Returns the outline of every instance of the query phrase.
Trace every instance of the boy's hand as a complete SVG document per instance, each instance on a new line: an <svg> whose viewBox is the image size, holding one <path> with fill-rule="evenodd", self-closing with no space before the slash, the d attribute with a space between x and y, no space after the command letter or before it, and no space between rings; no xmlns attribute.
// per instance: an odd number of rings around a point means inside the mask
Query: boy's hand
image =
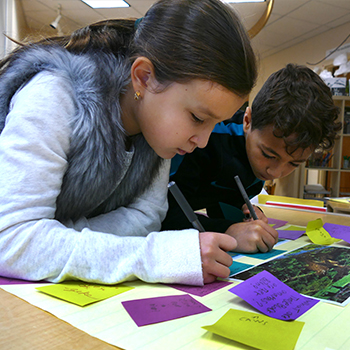
<svg viewBox="0 0 350 350"><path fill-rule="evenodd" d="M270 251L273 247L278 241L278 232L262 220L255 220L251 221L238 223L232 225L226 230L226 234L230 235L230 236L235 238L237 242L237 247L233 250L236 252L252 253L261 252L265 252Z"/></svg>
<svg viewBox="0 0 350 350"><path fill-rule="evenodd" d="M232 237L228 235L220 233L212 232L200 232L199 235L201 254L203 275L204 283L210 283L216 280L217 277L226 278L229 276L230 272L229 267L232 263L232 257L225 251L230 251L236 248L237 244L236 240Z"/></svg>
<svg viewBox="0 0 350 350"><path fill-rule="evenodd" d="M253 206L254 210L257 215L258 219L263 221L266 223L268 223L268 219L265 215L259 208L254 205ZM246 204L245 203L242 207L242 211L244 215L249 217L249 218L243 220L246 221L250 221L255 220L250 216L250 212Z"/></svg>

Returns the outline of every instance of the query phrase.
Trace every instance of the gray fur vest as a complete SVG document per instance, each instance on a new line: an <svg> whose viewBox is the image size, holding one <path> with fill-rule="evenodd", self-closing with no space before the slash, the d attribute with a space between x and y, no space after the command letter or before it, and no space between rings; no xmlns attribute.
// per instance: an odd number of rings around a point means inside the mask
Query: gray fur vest
<svg viewBox="0 0 350 350"><path fill-rule="evenodd" d="M83 216L91 217L108 212L122 206L126 206L135 200L149 185L158 172L161 160L151 148L141 134L135 136L131 138L134 154L129 168L124 177L125 167L125 146L126 136L121 121L121 109L119 103L119 98L129 81L130 65L123 59L118 59L113 55L103 53L84 55L74 55L59 47L32 47L17 55L0 77L0 132L3 130L8 112L11 99L18 89L36 74L45 70L64 77L71 85L75 94L74 98L76 106L75 112L70 121L72 130L70 148L68 156L68 167L63 179L61 191L56 201L56 209L55 218L61 221L69 219L75 220Z"/></svg>

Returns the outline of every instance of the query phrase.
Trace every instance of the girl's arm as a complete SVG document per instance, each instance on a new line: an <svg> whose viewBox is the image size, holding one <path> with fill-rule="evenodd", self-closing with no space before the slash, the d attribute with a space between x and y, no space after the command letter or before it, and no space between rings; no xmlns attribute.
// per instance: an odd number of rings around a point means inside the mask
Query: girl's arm
<svg viewBox="0 0 350 350"><path fill-rule="evenodd" d="M152 232L147 235L154 225L158 227L160 219L164 214L164 193L157 191L153 198L141 198L129 208L123 208L122 212L127 215L118 215L113 224L113 234L101 232L109 225L92 219L90 224L78 230L66 226L54 219L56 201L67 166L66 156L68 152L70 134L69 117L74 111L74 94L69 84L65 79L45 73L41 73L34 77L12 100L12 108L8 116L6 125L0 137L0 275L33 280L47 280L57 282L67 279L80 279L86 281L104 283L114 283L138 278L148 282L175 282L201 285L203 281L198 232L191 229L182 231ZM154 184L165 182L165 167ZM137 219L142 230L141 237L135 228ZM145 202L150 206L152 215L146 214ZM136 218L130 230L130 217ZM152 185L149 191L155 191Z"/></svg>

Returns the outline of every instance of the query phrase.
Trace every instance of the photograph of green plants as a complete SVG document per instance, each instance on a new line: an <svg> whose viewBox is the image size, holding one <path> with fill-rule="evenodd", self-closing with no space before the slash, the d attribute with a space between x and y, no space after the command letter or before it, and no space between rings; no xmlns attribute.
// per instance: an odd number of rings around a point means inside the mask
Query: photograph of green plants
<svg viewBox="0 0 350 350"><path fill-rule="evenodd" d="M240 280L245 280L264 270L268 271L284 283L299 293L309 296L343 305L346 305L350 296L350 249L345 247L329 246L309 244L305 246L279 256L273 260L261 264L232 276L232 278Z"/></svg>

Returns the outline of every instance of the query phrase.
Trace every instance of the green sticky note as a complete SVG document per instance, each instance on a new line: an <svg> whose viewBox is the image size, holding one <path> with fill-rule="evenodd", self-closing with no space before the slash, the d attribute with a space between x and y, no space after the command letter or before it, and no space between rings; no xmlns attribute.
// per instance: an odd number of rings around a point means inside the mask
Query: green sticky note
<svg viewBox="0 0 350 350"><path fill-rule="evenodd" d="M239 310L230 309L227 313L214 324L207 326L203 326L202 328L219 335L241 343L258 349L267 350L292 350L294 349L305 322L295 321L283 321L269 317L265 315Z"/></svg>
<svg viewBox="0 0 350 350"><path fill-rule="evenodd" d="M330 236L330 235L323 227L323 223L321 218L308 222L306 230L306 233L312 242L316 244L323 245L329 245L334 243L335 242L340 241Z"/></svg>
<svg viewBox="0 0 350 350"><path fill-rule="evenodd" d="M124 286L123 284L110 286L95 284L88 284L83 282L76 281L72 282L67 282L35 288L42 292L66 301L76 304L80 306L84 306L95 302L100 301L133 289L135 287Z"/></svg>

